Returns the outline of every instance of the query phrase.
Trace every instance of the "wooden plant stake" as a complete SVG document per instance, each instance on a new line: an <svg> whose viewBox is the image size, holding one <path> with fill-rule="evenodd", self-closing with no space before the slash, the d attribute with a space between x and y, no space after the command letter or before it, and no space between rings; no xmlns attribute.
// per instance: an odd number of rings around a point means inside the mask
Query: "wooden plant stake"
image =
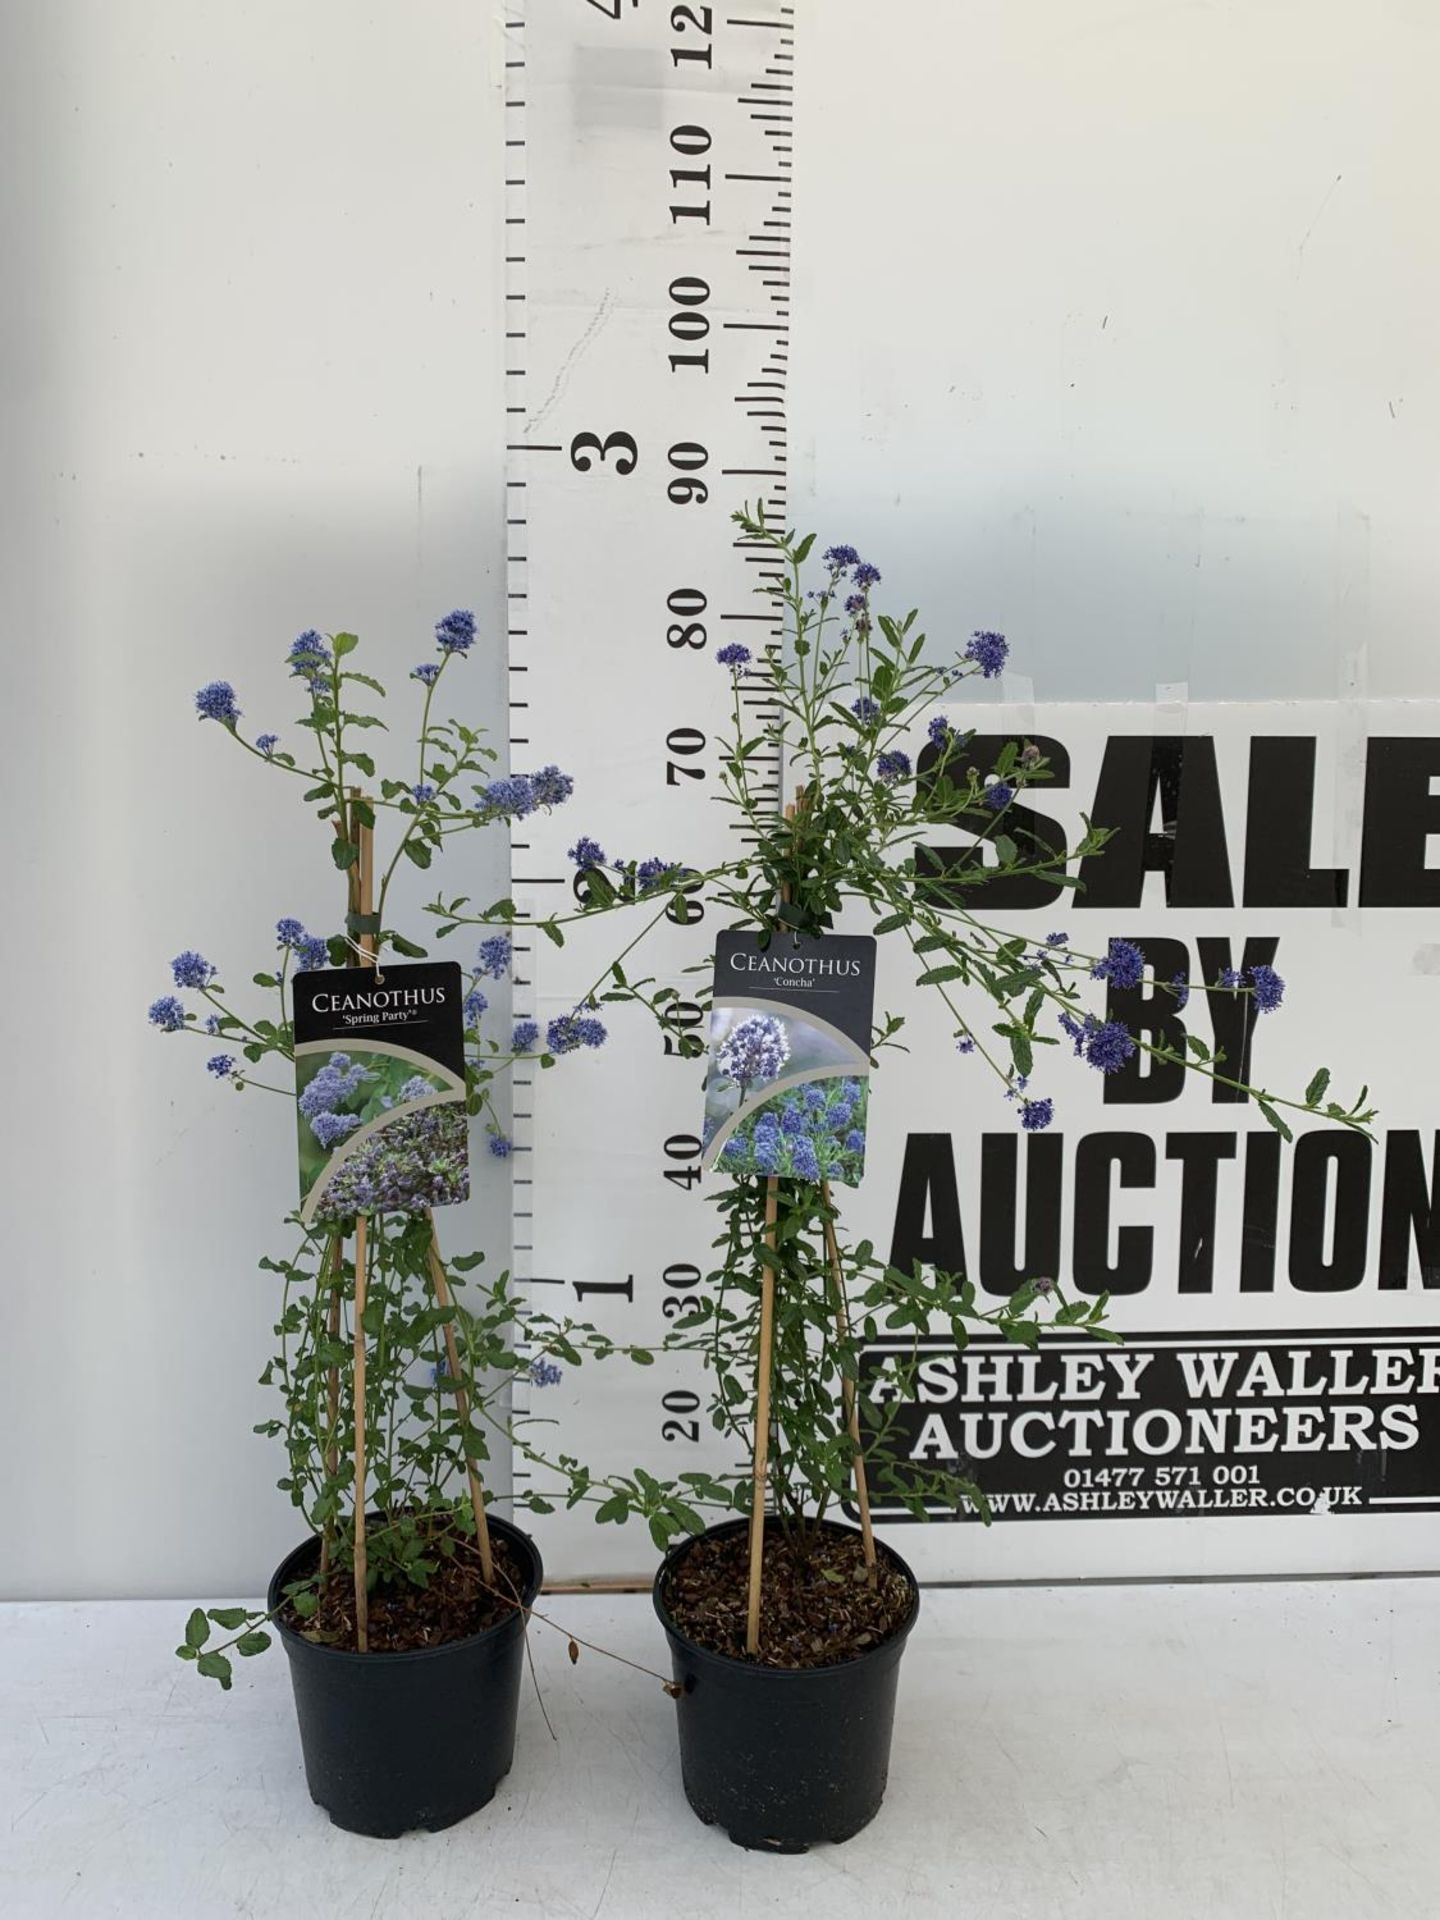
<svg viewBox="0 0 1440 1920"><path fill-rule="evenodd" d="M364 1321L367 1283L367 1215L360 1213L356 1215L353 1323L354 1361L354 1583L357 1647L361 1653L368 1651L368 1612L366 1530L366 1353ZM373 829L361 819L362 795L352 788L351 795L352 837L358 848L358 879L355 887L360 915L369 916L373 911ZM363 961L372 967L376 965L375 936L364 931L359 941Z"/></svg>
<svg viewBox="0 0 1440 1920"><path fill-rule="evenodd" d="M870 1511L867 1474L861 1437L855 1382L842 1372L842 1398L847 1425L853 1445L852 1467L861 1526L863 1555L867 1571L867 1583L873 1588L877 1581L877 1558ZM842 1263L833 1218L826 1218L825 1237L834 1292L836 1326L842 1344L849 1338L849 1322L844 1292ZM826 1180L820 1187L825 1207L833 1210L829 1185Z"/></svg>
<svg viewBox="0 0 1440 1920"><path fill-rule="evenodd" d="M327 1330L331 1342L338 1340L340 1322L343 1242L339 1234L331 1236L322 1265L320 1280L323 1289L328 1274L329 1296ZM339 1371L332 1363L327 1372L327 1406L325 1467L328 1480L334 1481L338 1468ZM320 1575L322 1580L329 1575L333 1544L333 1518L327 1517L322 1532Z"/></svg>
<svg viewBox="0 0 1440 1920"><path fill-rule="evenodd" d="M774 1272L768 1263L762 1263L761 1284L761 1306L754 1431L752 1508L749 1539L749 1574L746 1645L749 1654L758 1656L770 1413L774 1317ZM775 1251L778 1192L778 1180L771 1176L766 1182L764 1244L772 1255Z"/></svg>
<svg viewBox="0 0 1440 1920"><path fill-rule="evenodd" d="M494 1562L483 1488L477 1466L466 1450L466 1466L483 1580L487 1587L494 1587ZM430 1273L437 1306L443 1309L450 1307L452 1300L431 1215L430 1220L431 1235L428 1251ZM453 1324L447 1320L443 1328L447 1365L451 1378L459 1381L460 1374L457 1344ZM454 1394L461 1432L469 1431L469 1396L463 1385L457 1384Z"/></svg>
<svg viewBox="0 0 1440 1920"><path fill-rule="evenodd" d="M366 1351L363 1319L366 1303L367 1259L367 1217L362 1212L355 1217L355 1274L353 1320L354 1354L353 1366L355 1511L353 1553L357 1648L361 1653L368 1651L367 1553L366 1548Z"/></svg>
<svg viewBox="0 0 1440 1920"><path fill-rule="evenodd" d="M330 1294L328 1306L327 1331L332 1344L339 1341L343 1284L343 1243L340 1235L331 1238L321 1277L328 1271ZM338 1469L337 1431L339 1410L340 1378L338 1365L332 1363L327 1372L327 1431L329 1438L325 1459L327 1476L333 1481ZM347 916L359 911L358 868L353 864L346 872L347 892ZM332 1554L332 1522L327 1519L322 1533L320 1573L322 1579L329 1574ZM343 810L332 821L335 840L339 842L351 837L353 826Z"/></svg>

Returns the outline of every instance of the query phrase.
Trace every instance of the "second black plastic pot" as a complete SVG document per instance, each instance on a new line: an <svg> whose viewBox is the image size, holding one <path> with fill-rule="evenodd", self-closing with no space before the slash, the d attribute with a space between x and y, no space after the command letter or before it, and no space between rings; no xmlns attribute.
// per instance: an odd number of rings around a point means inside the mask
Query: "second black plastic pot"
<svg viewBox="0 0 1440 1920"><path fill-rule="evenodd" d="M518 1607L501 1624L469 1638L415 1652L352 1652L316 1644L282 1621L276 1621L289 1660L307 1781L312 1798L338 1827L374 1837L394 1837L413 1829L441 1830L485 1806L511 1765L523 1661L524 1616ZM491 1535L508 1541L525 1571L519 1600L529 1607L544 1577L540 1555L528 1535L492 1516ZM280 1605L286 1584L314 1573L319 1547L313 1538L287 1557L270 1581L269 1607Z"/></svg>
<svg viewBox="0 0 1440 1920"><path fill-rule="evenodd" d="M821 1668L797 1670L771 1668L706 1650L687 1639L669 1615L664 1598L671 1571L696 1544L689 1538L671 1550L655 1577L654 1606L669 1638L675 1682L682 1774L687 1800L703 1822L721 1825L740 1847L786 1853L803 1852L814 1843L846 1841L870 1822L882 1804L887 1779L899 1663L919 1606L918 1587L907 1565L883 1545L879 1550L905 1575L914 1599L907 1619L889 1640L851 1660ZM713 1528L699 1538L726 1537L747 1528L743 1519Z"/></svg>

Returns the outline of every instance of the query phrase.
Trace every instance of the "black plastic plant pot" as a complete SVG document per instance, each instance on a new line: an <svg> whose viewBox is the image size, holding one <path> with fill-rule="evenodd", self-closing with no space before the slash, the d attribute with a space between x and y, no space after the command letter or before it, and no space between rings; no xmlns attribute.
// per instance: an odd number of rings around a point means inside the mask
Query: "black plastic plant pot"
<svg viewBox="0 0 1440 1920"><path fill-rule="evenodd" d="M417 1828L435 1831L449 1827L486 1805L511 1767L523 1663L524 1617L518 1608L499 1625L462 1640L414 1652L352 1652L316 1644L282 1621L276 1621L289 1661L308 1787L313 1800L344 1830L387 1839ZM534 1601L544 1573L535 1544L512 1525L491 1516L490 1533L509 1542L525 1571L521 1598L527 1607ZM319 1545L313 1538L287 1557L271 1580L268 1603L275 1610L287 1583L314 1573Z"/></svg>
<svg viewBox="0 0 1440 1920"><path fill-rule="evenodd" d="M879 1550L905 1575L914 1598L907 1619L887 1641L842 1664L803 1670L770 1668L703 1649L676 1627L665 1602L669 1574L697 1542L688 1538L670 1551L655 1578L653 1602L670 1643L675 1683L683 1784L690 1806L706 1824L718 1824L741 1847L783 1853L801 1853L817 1842L845 1842L874 1819L886 1788L900 1659L920 1605L915 1577L899 1556L882 1546ZM744 1520L720 1524L698 1538L723 1538L749 1526Z"/></svg>

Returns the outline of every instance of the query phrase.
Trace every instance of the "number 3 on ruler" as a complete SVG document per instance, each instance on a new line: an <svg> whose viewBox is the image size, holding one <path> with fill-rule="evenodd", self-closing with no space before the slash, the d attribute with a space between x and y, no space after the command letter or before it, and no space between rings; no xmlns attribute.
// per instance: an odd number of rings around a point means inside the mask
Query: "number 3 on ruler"
<svg viewBox="0 0 1440 1920"><path fill-rule="evenodd" d="M603 464L612 451L616 453L614 471L621 475L627 475L635 469L638 457L637 442L628 432L611 432L603 441L593 432L583 432L573 437L569 450L572 466L583 472L590 472L594 463L591 457L592 450Z"/></svg>

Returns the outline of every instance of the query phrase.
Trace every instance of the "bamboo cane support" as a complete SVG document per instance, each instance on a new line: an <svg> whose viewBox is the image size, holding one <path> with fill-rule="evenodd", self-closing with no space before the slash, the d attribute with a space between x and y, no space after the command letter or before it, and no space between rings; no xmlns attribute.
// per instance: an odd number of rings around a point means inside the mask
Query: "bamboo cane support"
<svg viewBox="0 0 1440 1920"><path fill-rule="evenodd" d="M762 1263L761 1286L761 1306L754 1428L752 1507L749 1538L749 1570L746 1647L751 1656L759 1654L760 1615L773 1355L774 1310L774 1273L768 1263ZM764 1243L772 1255L775 1251L778 1182L773 1176L766 1181Z"/></svg>
<svg viewBox="0 0 1440 1920"><path fill-rule="evenodd" d="M477 1466L467 1451L465 1456L470 1496L483 1578L487 1586L494 1586L494 1563L483 1488ZM430 1223L431 1235L428 1251L429 1269L437 1306L443 1309L450 1307L452 1300L431 1215ZM443 1328L448 1370L452 1379L459 1380L459 1358L453 1323L447 1321ZM463 1385L457 1385L454 1396L462 1433L469 1430L469 1396Z"/></svg>
<svg viewBox="0 0 1440 1920"><path fill-rule="evenodd" d="M338 1235L331 1240L322 1274L328 1270L330 1294L327 1319L327 1331L332 1344L339 1340L343 1284L343 1243ZM338 1452L337 1435L339 1414L340 1378L338 1365L332 1364L327 1371L327 1432L329 1439L325 1459L327 1476L332 1482L338 1470ZM322 1531L320 1574L323 1580L329 1573L333 1550L333 1521L327 1518ZM358 869L353 865L346 870L347 915L359 910ZM354 825L343 809L332 821L336 841L351 837Z"/></svg>
<svg viewBox="0 0 1440 1920"><path fill-rule="evenodd" d="M322 1265L320 1283L322 1290L328 1283L329 1293L327 1331L331 1343L338 1339L340 1322L343 1249L342 1238L338 1234L331 1237ZM332 1364L327 1371L325 1468L328 1481L333 1482L338 1470L339 1368ZM322 1580L328 1576L333 1550L334 1517L327 1517L322 1528L320 1575Z"/></svg>
<svg viewBox="0 0 1440 1920"><path fill-rule="evenodd" d="M355 1272L353 1325L354 1461L354 1531L353 1554L357 1648L361 1653L368 1651L368 1614L366 1532L366 1349L363 1322L366 1300L367 1264L367 1217L359 1213L355 1226Z"/></svg>
<svg viewBox="0 0 1440 1920"><path fill-rule="evenodd" d="M368 1271L368 1219L363 1213L356 1216L355 1237L355 1277L353 1310L354 1376L354 1577L357 1650L368 1651L368 1614L366 1528L366 1341L364 1325ZM360 819L361 794L351 789L352 836L358 848L358 877L355 888L360 915L369 915L373 910L373 828ZM359 942L364 963L374 967L376 959L374 935L362 932Z"/></svg>

